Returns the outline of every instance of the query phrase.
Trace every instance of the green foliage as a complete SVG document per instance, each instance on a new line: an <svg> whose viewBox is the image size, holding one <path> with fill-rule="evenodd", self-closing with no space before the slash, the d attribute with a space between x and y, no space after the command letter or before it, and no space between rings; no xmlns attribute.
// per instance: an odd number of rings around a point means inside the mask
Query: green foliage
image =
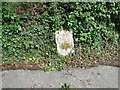
<svg viewBox="0 0 120 90"><path fill-rule="evenodd" d="M66 84L62 85L60 90L70 90L70 84L68 84L64 83Z"/></svg>
<svg viewBox="0 0 120 90"><path fill-rule="evenodd" d="M119 32L120 18L119 14L120 12L120 3L118 2L113 2L109 3L103 2L92 3L88 2L74 2L62 3L54 2L48 3L50 2L38 3L27 3L23 2L25 3L2 3L2 45L4 58L3 56L3 62L8 62L10 57L11 57L16 60L21 61L23 60L23 57L28 58L35 57L34 61L36 62L40 62L41 60L37 57L45 57L45 60L51 61L56 59L58 57L56 47L54 34L56 30L66 29L68 30L72 30L74 35L75 47L76 48L80 45L84 45L86 49L87 48L91 48L90 49L103 46L103 48L107 44L117 45L118 41L118 34L115 32ZM58 63L58 65L57 66L54 62L53 66L51 63L51 67L56 65L58 69L61 68Z"/></svg>

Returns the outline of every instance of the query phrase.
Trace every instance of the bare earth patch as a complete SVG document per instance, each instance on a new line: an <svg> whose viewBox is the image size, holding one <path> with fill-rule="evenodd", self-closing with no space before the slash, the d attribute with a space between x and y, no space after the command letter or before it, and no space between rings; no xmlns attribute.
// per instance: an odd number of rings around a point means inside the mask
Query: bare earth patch
<svg viewBox="0 0 120 90"><path fill-rule="evenodd" d="M41 64L22 64L10 65L6 65L2 64L4 65L0 65L0 70L4 71L5 70L15 70L19 69L28 70L39 70L41 66L39 65ZM120 67L120 65L117 59L113 59L111 60L104 60L92 65L93 64L89 65L86 65L85 68L90 68L94 66L101 65L107 65L111 66ZM68 66L71 67L76 67L74 66L69 64Z"/></svg>

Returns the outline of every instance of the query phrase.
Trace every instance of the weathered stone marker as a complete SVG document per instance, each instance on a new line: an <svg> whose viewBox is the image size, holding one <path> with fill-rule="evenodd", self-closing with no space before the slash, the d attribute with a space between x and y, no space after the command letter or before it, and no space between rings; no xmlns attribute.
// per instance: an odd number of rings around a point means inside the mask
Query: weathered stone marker
<svg viewBox="0 0 120 90"><path fill-rule="evenodd" d="M62 31L56 31L55 34L55 38L57 46L57 50L59 54L65 56L69 54L69 53L73 53L74 52L73 47L74 49L74 43L72 31L60 30Z"/></svg>

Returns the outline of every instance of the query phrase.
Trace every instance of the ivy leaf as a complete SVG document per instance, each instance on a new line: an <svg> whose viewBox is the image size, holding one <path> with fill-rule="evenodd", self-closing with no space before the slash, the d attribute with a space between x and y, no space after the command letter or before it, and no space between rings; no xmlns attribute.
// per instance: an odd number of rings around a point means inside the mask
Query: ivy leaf
<svg viewBox="0 0 120 90"><path fill-rule="evenodd" d="M21 32L22 29L20 25L18 26L18 30L20 30Z"/></svg>

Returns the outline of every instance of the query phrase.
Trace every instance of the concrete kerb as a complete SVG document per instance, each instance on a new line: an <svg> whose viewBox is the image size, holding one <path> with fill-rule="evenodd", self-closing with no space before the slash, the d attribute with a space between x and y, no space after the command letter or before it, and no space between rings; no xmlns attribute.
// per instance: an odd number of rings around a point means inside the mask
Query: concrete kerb
<svg viewBox="0 0 120 90"><path fill-rule="evenodd" d="M61 88L61 86L65 83L70 84L70 87L73 88L118 88L118 69L117 67L105 66L97 66L99 67L94 67L90 69L88 69L74 68L69 70L55 71L50 71L46 72L38 70L34 71L26 70L17 70L3 71L2 74L2 88Z"/></svg>

